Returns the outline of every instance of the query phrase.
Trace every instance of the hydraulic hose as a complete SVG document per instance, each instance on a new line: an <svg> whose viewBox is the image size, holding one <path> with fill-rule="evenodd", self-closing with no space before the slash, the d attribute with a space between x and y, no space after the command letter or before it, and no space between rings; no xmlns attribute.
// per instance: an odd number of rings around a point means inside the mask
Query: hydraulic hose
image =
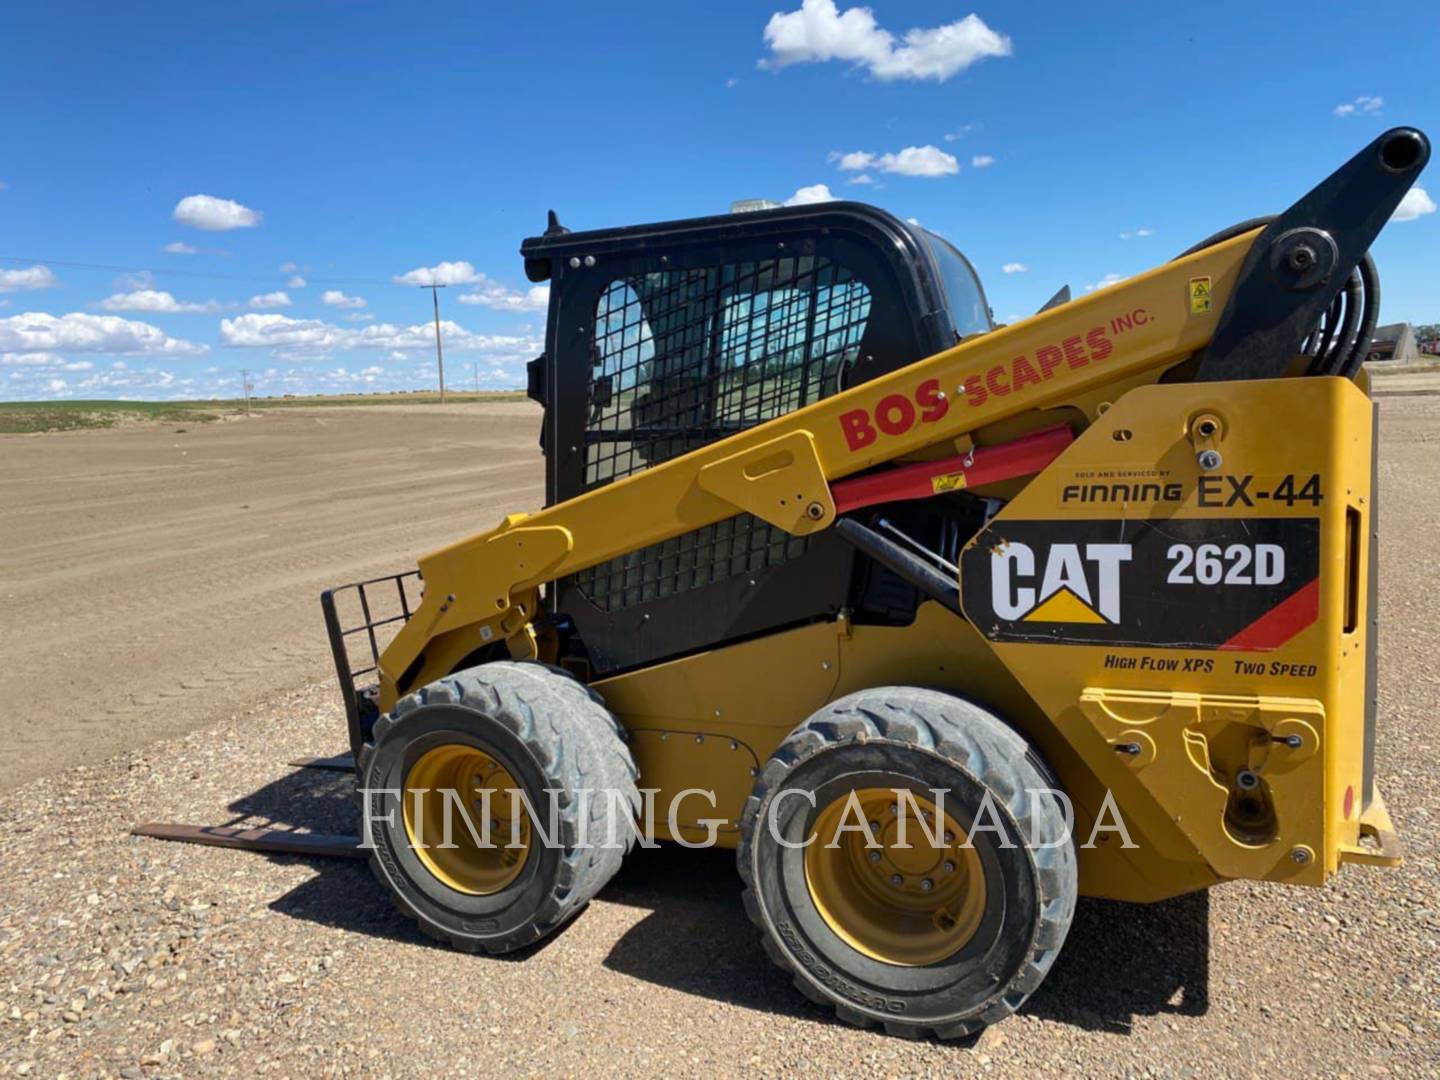
<svg viewBox="0 0 1440 1080"><path fill-rule="evenodd" d="M1380 294L1378 272L1368 251L1356 266L1332 304L1304 341L1301 350L1312 358L1306 372L1310 375L1335 375L1353 379L1366 357L1378 321ZM1176 258L1182 258L1270 223L1275 219L1273 215L1249 219L1228 227L1208 237L1184 251Z"/></svg>

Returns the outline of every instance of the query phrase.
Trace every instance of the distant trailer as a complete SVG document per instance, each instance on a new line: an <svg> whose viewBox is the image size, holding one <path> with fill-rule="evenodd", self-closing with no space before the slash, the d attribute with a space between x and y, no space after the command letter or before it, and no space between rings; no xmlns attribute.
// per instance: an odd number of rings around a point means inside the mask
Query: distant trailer
<svg viewBox="0 0 1440 1080"><path fill-rule="evenodd" d="M1401 362L1414 361L1420 359L1420 352L1415 335L1413 325L1409 323L1398 323L1380 327L1375 330L1367 357L1368 361L1390 361Z"/></svg>

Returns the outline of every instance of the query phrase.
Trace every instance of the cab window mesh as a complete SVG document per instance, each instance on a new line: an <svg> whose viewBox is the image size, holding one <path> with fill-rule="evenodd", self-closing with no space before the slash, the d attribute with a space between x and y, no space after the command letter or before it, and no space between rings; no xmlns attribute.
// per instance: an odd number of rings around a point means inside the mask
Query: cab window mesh
<svg viewBox="0 0 1440 1080"><path fill-rule="evenodd" d="M612 281L598 298L587 400L585 490L596 488L826 397L839 389L844 370L855 362L871 306L869 290L844 268L823 257L801 256L637 275ZM741 516L626 555L576 575L575 582L601 609L615 610L787 561L805 551L805 542L748 515Z"/></svg>

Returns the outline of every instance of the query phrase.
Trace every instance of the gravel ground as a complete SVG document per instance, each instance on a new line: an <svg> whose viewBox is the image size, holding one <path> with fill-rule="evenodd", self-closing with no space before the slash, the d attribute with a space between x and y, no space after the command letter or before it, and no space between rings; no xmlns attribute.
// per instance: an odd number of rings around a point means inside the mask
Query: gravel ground
<svg viewBox="0 0 1440 1080"><path fill-rule="evenodd" d="M665 849L639 853L596 902L560 935L516 959L483 959L436 948L398 916L363 864L254 855L129 837L134 821L278 822L323 832L356 829L345 776L286 768L287 758L340 750L343 726L333 684L317 683L187 735L89 765L74 765L0 797L0 1076L122 1077L526 1074L913 1074L1199 1076L1434 1076L1440 1073L1440 893L1436 837L1440 679L1435 669L1440 580L1430 539L1440 500L1440 398L1386 399L1380 783L1410 852L1400 871L1349 866L1322 891L1243 883L1149 907L1085 901L1053 974L1019 1015L966 1044L915 1043L839 1025L803 1000L768 963L739 905L739 885L729 854Z"/></svg>

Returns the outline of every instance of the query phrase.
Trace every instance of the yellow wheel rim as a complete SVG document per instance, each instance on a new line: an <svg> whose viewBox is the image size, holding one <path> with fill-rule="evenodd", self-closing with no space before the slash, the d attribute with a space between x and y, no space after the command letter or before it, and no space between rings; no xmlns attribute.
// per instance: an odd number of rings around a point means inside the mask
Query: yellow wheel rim
<svg viewBox="0 0 1440 1080"><path fill-rule="evenodd" d="M895 790L874 788L854 791L831 802L817 816L805 854L805 876L811 899L828 926L849 946L876 961L903 966L921 966L942 961L965 946L981 923L987 899L984 870L976 849L962 846L966 838L949 814L941 815L937 826L935 805L924 799L898 800ZM906 847L899 846L900 822L903 815ZM876 842L872 848L861 824L867 825Z"/></svg>
<svg viewBox="0 0 1440 1080"><path fill-rule="evenodd" d="M431 873L451 889L471 895L490 895L506 887L521 873L530 852L531 826L517 793L520 786L499 762L474 746L448 743L425 752L411 767L406 777L402 812L411 849ZM489 833L483 828L488 801ZM447 814L449 819L448 845L446 833Z"/></svg>

